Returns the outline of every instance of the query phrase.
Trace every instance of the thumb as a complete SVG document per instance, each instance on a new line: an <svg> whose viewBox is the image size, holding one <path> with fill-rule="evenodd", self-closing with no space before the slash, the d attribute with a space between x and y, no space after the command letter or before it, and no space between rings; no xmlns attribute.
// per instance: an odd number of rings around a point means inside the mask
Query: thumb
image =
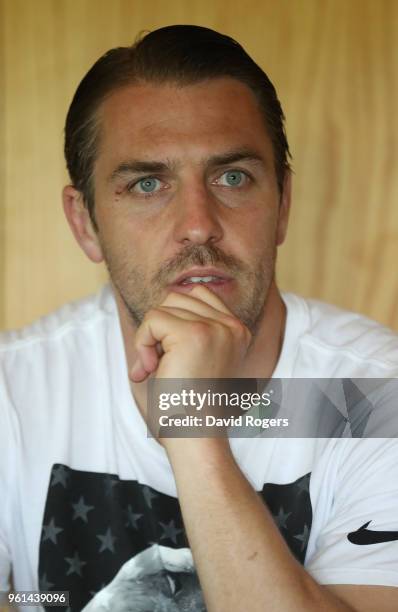
<svg viewBox="0 0 398 612"><path fill-rule="evenodd" d="M142 382L153 372L158 368L159 362L159 349L155 346L147 346L141 345L137 350L136 358L131 368L130 367L129 377L132 382Z"/></svg>

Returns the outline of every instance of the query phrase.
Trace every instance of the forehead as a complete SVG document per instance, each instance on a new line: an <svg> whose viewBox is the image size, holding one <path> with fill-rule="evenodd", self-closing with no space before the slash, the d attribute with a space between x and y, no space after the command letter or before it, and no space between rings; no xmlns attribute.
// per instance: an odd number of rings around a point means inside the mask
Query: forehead
<svg viewBox="0 0 398 612"><path fill-rule="evenodd" d="M187 158L191 156L203 159L206 155L215 154L236 147L255 147L262 150L264 156L272 156L272 147L258 103L253 93L246 85L232 78L220 78L186 86L171 84L143 83L127 86L112 93L102 104L98 112L98 118L100 129L100 151L97 161L99 166L117 164L121 158L131 155L152 158L157 155L166 156L170 158Z"/></svg>

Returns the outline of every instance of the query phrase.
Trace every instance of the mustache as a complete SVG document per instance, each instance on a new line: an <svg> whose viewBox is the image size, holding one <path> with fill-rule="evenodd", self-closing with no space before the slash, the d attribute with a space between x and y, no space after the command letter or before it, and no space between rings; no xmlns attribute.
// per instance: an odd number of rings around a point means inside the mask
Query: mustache
<svg viewBox="0 0 398 612"><path fill-rule="evenodd" d="M189 245L181 250L176 256L165 261L159 270L153 278L152 282L155 284L169 284L177 274L182 272L189 267L200 266L216 266L221 267L230 273L241 273L247 271L247 266L240 260L223 252L220 248L214 245Z"/></svg>

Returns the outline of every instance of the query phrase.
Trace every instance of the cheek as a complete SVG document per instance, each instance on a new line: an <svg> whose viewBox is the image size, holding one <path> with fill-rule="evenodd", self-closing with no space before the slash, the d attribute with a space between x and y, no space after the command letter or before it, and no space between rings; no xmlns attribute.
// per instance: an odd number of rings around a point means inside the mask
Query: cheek
<svg viewBox="0 0 398 612"><path fill-rule="evenodd" d="M261 255L266 251L274 247L276 242L277 224L278 215L276 209L263 205L258 205L247 211L244 217L240 216L234 224L234 232L235 240L230 243L234 243L242 249L244 249L249 256L254 257Z"/></svg>
<svg viewBox="0 0 398 612"><path fill-rule="evenodd" d="M124 214L122 209L115 203L105 204L105 206L99 207L96 216L99 229L99 235L101 240L110 251L120 253L140 254L143 242L145 244L144 236L146 232Z"/></svg>

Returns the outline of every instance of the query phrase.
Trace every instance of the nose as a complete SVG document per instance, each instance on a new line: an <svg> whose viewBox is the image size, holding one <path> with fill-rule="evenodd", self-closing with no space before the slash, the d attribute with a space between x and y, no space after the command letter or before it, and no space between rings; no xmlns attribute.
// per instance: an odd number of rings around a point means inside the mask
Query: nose
<svg viewBox="0 0 398 612"><path fill-rule="evenodd" d="M222 238L223 232L219 216L219 204L214 196L205 185L193 185L191 184L180 190L176 200L174 232L174 237L177 242L186 245L190 243L197 245L209 243L216 243Z"/></svg>

